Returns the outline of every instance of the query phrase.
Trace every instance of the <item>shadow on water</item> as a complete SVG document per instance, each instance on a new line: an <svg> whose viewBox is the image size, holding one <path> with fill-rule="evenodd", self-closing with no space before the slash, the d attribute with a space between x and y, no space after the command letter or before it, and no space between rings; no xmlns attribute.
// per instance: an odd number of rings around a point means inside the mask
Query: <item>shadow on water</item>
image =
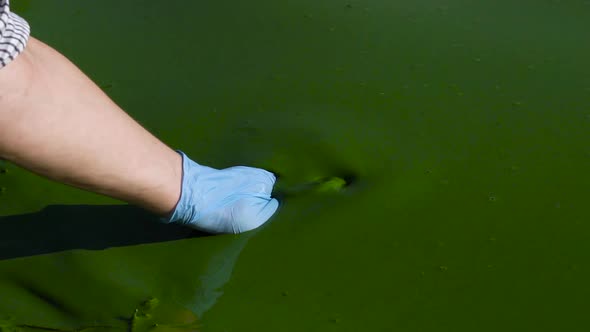
<svg viewBox="0 0 590 332"><path fill-rule="evenodd" d="M158 223L157 217L139 208L128 205L53 205L35 213L7 216L0 216L0 260L44 254L76 249L99 250L116 247L170 241L194 237L208 236L208 234L196 231L183 226Z"/></svg>

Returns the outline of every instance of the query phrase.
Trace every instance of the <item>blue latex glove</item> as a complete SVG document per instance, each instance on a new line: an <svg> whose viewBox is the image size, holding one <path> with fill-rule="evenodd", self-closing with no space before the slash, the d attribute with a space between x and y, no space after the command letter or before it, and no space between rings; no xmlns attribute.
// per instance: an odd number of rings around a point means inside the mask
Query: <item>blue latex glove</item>
<svg viewBox="0 0 590 332"><path fill-rule="evenodd" d="M271 173L262 169L240 166L220 170L200 165L190 159L183 153L179 151L183 158L183 173L181 197L171 217L163 221L180 223L196 229L212 233L240 233L254 229L265 223L276 211L279 205L278 201L270 196L276 180L275 176Z"/></svg>

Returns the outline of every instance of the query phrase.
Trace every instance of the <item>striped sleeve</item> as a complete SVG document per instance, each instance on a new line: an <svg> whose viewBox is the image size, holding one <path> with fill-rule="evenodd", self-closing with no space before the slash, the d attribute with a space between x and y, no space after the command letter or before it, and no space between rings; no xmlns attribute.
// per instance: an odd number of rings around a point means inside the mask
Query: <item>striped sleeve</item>
<svg viewBox="0 0 590 332"><path fill-rule="evenodd" d="M16 56L24 50L30 33L30 29L28 23L22 18L10 11L9 6L9 0L0 0L0 68L6 66L10 61L14 60Z"/></svg>

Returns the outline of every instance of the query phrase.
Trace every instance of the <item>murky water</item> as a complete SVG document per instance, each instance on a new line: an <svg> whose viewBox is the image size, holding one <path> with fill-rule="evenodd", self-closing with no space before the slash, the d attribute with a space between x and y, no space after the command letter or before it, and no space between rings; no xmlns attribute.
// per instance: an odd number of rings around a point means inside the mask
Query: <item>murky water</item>
<svg viewBox="0 0 590 332"><path fill-rule="evenodd" d="M193 329L196 323L202 331L457 331L586 330L590 248L590 173L590 42L590 3L586 1L344 1L138 1L13 1L16 10L30 21L35 35L67 55L135 118L173 147L182 149L199 162L219 168L239 164L269 168L281 175L277 189L285 197L279 214L264 228L241 236L202 236L185 229L155 224L149 215L114 201L46 181L7 164L0 165L0 326L18 326L34 331L36 327L71 330L87 327L88 331Z"/></svg>

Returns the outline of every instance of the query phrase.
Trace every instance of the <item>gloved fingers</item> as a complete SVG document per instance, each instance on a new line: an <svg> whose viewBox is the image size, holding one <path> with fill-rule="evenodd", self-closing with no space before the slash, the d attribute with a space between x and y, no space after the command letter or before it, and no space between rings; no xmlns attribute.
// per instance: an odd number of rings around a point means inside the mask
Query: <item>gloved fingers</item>
<svg viewBox="0 0 590 332"><path fill-rule="evenodd" d="M243 166L232 167L220 170L200 165L181 153L183 157L183 182L181 196L173 215L164 222L176 222L188 225L196 229L213 233L239 233L254 229L268 221L278 208L279 204L276 199L270 198L277 178L274 174L263 169Z"/></svg>
<svg viewBox="0 0 590 332"><path fill-rule="evenodd" d="M234 219L233 223L232 232L236 234L252 230L258 228L268 221L277 210L279 206L279 202L275 199L263 199L255 197L250 197L239 201L233 208L233 215Z"/></svg>

